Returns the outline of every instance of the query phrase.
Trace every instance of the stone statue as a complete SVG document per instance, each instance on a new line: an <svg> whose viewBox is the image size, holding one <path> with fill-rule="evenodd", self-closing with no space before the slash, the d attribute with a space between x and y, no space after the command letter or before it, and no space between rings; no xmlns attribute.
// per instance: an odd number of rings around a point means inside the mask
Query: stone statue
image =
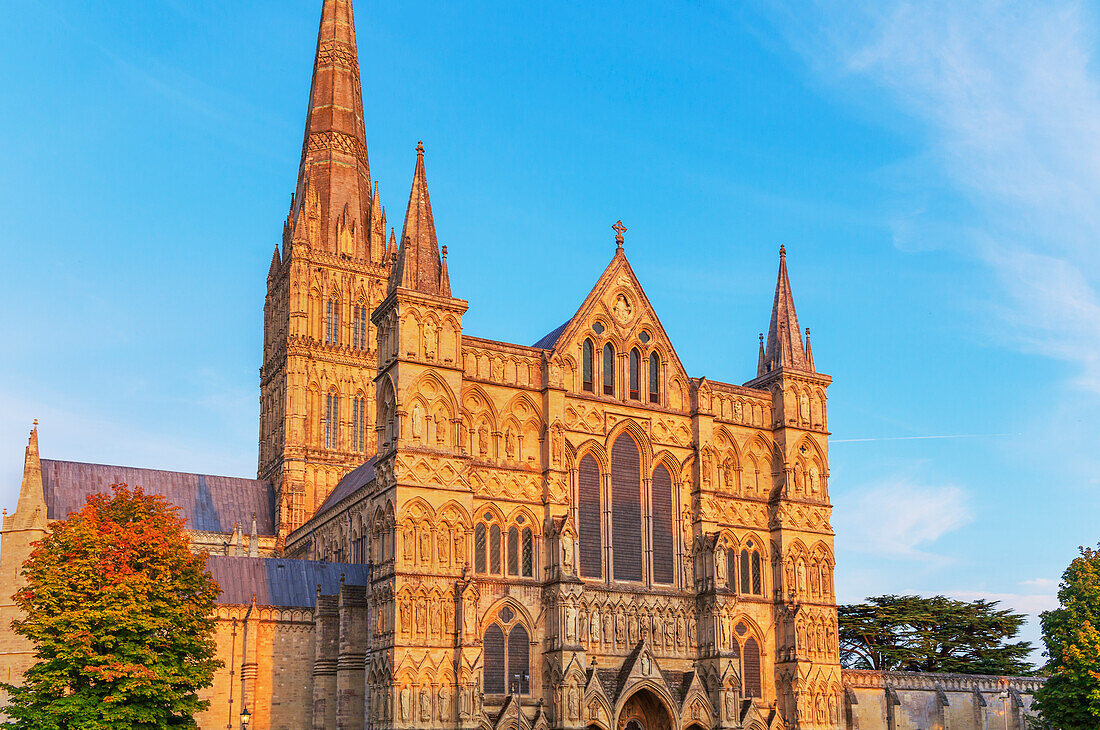
<svg viewBox="0 0 1100 730"><path fill-rule="evenodd" d="M725 585L727 576L727 559L726 550L721 547L716 547L714 552L715 562L715 586Z"/></svg>
<svg viewBox="0 0 1100 730"><path fill-rule="evenodd" d="M569 532L563 532L560 538L562 550L562 562L561 567L563 572L567 574L572 574L573 570L574 554L574 542L572 537Z"/></svg>
<svg viewBox="0 0 1100 730"><path fill-rule="evenodd" d="M459 715L460 719L468 719L470 715L470 707L471 703L470 696L471 689L464 687L456 690L459 702Z"/></svg>
<svg viewBox="0 0 1100 730"><path fill-rule="evenodd" d="M478 430L478 452L481 457L485 457L487 455L488 451L490 436L488 429L483 423Z"/></svg>
<svg viewBox="0 0 1100 730"><path fill-rule="evenodd" d="M431 549L431 538L430 534L427 530L422 528L419 534L420 554L419 559L422 564L429 564L432 562Z"/></svg>
<svg viewBox="0 0 1100 730"><path fill-rule="evenodd" d="M819 489L819 471L816 465L810 467L809 474L810 490L812 494L816 494Z"/></svg>
<svg viewBox="0 0 1100 730"><path fill-rule="evenodd" d="M445 416L441 413L437 413L434 418L435 434L435 438L437 445L443 445L446 441L447 426Z"/></svg>
<svg viewBox="0 0 1100 730"><path fill-rule="evenodd" d="M570 683L568 695L568 716L570 721L577 721L579 718L579 694L575 684Z"/></svg>
<svg viewBox="0 0 1100 730"><path fill-rule="evenodd" d="M411 563L414 559L415 544L414 541L414 530L410 527L403 531L403 555L406 562Z"/></svg>
<svg viewBox="0 0 1100 730"><path fill-rule="evenodd" d="M424 413L419 403L416 403L413 408L412 413L412 431L414 439L420 439L423 434L423 427Z"/></svg>
<svg viewBox="0 0 1100 730"><path fill-rule="evenodd" d="M802 422L809 423L810 419L810 405L808 397L804 394L802 394L799 401L799 414Z"/></svg>
<svg viewBox="0 0 1100 730"><path fill-rule="evenodd" d="M434 360L436 356L438 341L436 325L431 319L424 323L424 347L425 359Z"/></svg>
<svg viewBox="0 0 1100 730"><path fill-rule="evenodd" d="M411 702L411 692L409 687L406 686L402 688L400 695L400 717L402 722L406 722L410 720Z"/></svg>
<svg viewBox="0 0 1100 730"><path fill-rule="evenodd" d="M728 688L725 694L725 702L726 720L730 722L736 721L736 697L732 688Z"/></svg>
<svg viewBox="0 0 1100 730"><path fill-rule="evenodd" d="M575 638L576 618L576 607L567 604L565 612L565 620L566 624L565 629L565 637L568 642Z"/></svg>
<svg viewBox="0 0 1100 730"><path fill-rule="evenodd" d="M449 537L444 531L440 530L437 534L437 554L440 565L444 565L448 562L449 546Z"/></svg>
<svg viewBox="0 0 1100 730"><path fill-rule="evenodd" d="M600 635L601 631L600 620L600 614L598 610L593 610L590 623L590 629L591 641L595 644L599 644L601 640Z"/></svg>
<svg viewBox="0 0 1100 730"><path fill-rule="evenodd" d="M799 559L797 566L797 588L800 593L806 592L806 571L804 562Z"/></svg>
<svg viewBox="0 0 1100 730"><path fill-rule="evenodd" d="M505 444L506 457L509 459L513 459L515 454L515 436L512 430L510 428L506 431Z"/></svg>
<svg viewBox="0 0 1100 730"><path fill-rule="evenodd" d="M475 638L476 616L476 608L472 599L469 595L463 599L463 628L466 640L471 641Z"/></svg>
<svg viewBox="0 0 1100 730"><path fill-rule="evenodd" d="M449 694L446 685L441 685L438 690L437 696L438 700L437 705L438 718L440 722L445 722L447 719L449 699Z"/></svg>
<svg viewBox="0 0 1100 730"><path fill-rule="evenodd" d="M650 672L650 659L648 653L643 653L640 659L640 669L641 673L645 676L649 676Z"/></svg>

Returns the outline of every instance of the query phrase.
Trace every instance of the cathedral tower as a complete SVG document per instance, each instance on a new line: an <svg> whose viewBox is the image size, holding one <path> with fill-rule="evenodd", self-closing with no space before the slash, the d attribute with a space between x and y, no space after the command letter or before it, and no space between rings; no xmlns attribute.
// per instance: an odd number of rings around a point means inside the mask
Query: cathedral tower
<svg viewBox="0 0 1100 730"><path fill-rule="evenodd" d="M816 372L807 328L804 341L800 331L787 270L785 249L781 246L779 270L766 344L761 341L757 378L746 385L772 393L772 429L778 472L769 505L775 609L776 685L778 706L793 730L824 725L826 718L834 718L841 685L835 595L832 583L834 560L828 481L828 439L825 392L832 378Z"/></svg>
<svg viewBox="0 0 1100 730"><path fill-rule="evenodd" d="M261 371L261 410L258 475L275 485L277 531L281 545L287 534L313 514L341 477L374 454L374 378L377 364L374 329L369 315L384 297L389 270L385 239L386 220L375 188L372 192L365 136L362 96L351 0L324 0L319 32L298 179L283 233L282 250L275 247L267 280L264 355Z"/></svg>

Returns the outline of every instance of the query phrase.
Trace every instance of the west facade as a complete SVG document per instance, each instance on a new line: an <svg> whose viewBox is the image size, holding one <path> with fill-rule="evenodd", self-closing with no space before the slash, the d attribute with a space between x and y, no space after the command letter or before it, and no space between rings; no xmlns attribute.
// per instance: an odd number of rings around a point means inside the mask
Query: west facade
<svg viewBox="0 0 1100 730"><path fill-rule="evenodd" d="M3 524L0 595L11 596L30 543L89 494L120 480L166 495L181 507L197 547L213 553L210 566L224 590L218 606L218 651L226 666L216 679L201 727L238 727L245 706L255 728L601 728L605 730L908 727L890 701L890 679L845 676L839 667L828 456L827 377L816 370L807 332L800 330L782 248L767 335L760 337L757 371L742 386L687 374L627 258L623 224L617 223L609 262L588 294L562 306L568 320L531 346L478 338L462 328L468 302L450 288L446 248L437 242L423 146L419 145L400 238L388 225L369 167L351 0L323 0L301 164L290 211L267 275L257 480L243 480L43 460L32 432L18 509ZM15 607L0 597L0 655L12 680L32 661L31 650L6 628ZM883 690L882 724L873 720Z"/></svg>

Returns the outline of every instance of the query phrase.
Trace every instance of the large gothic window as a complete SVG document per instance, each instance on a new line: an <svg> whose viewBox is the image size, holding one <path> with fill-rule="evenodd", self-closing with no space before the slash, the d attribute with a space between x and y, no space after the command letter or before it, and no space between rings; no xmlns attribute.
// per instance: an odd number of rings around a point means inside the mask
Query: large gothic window
<svg viewBox="0 0 1100 730"><path fill-rule="evenodd" d="M673 544L674 528L674 511L672 505L672 480L669 471L662 463L654 470L652 482L652 536L653 582L670 584L674 582L674 550Z"/></svg>
<svg viewBox="0 0 1100 730"><path fill-rule="evenodd" d="M660 361L657 352L652 352L649 358L649 401L652 403L660 403L660 383L659 379L660 369Z"/></svg>
<svg viewBox="0 0 1100 730"><path fill-rule="evenodd" d="M595 458L590 455L585 455L580 462L578 470L578 515L580 576L588 578L602 578L602 560L601 517L602 506L599 468Z"/></svg>
<svg viewBox="0 0 1100 730"><path fill-rule="evenodd" d="M604 395L614 395L615 375L615 357L614 348L610 343L606 343L603 349L602 378Z"/></svg>
<svg viewBox="0 0 1100 730"><path fill-rule="evenodd" d="M638 400L641 398L640 391L640 352L636 349L631 349L629 356L629 397L633 400Z"/></svg>
<svg viewBox="0 0 1100 730"><path fill-rule="evenodd" d="M612 494L611 498L612 542L614 565L613 575L616 580L642 581L642 571L640 455L637 444L628 434L623 433L616 440L612 448L611 461Z"/></svg>
<svg viewBox="0 0 1100 730"><path fill-rule="evenodd" d="M337 448L338 444L339 400L337 392L334 388L326 395L325 418L324 441L326 448L333 449Z"/></svg>
<svg viewBox="0 0 1100 730"><path fill-rule="evenodd" d="M484 692L490 695L501 695L507 693L528 694L530 690L530 674L529 657L530 639L526 628L519 622L517 614L510 607L506 606L500 610L495 619L486 629L483 636Z"/></svg>
<svg viewBox="0 0 1100 730"><path fill-rule="evenodd" d="M584 391L590 392L594 392L594 378L593 345L591 339L585 339L582 345L582 387Z"/></svg>

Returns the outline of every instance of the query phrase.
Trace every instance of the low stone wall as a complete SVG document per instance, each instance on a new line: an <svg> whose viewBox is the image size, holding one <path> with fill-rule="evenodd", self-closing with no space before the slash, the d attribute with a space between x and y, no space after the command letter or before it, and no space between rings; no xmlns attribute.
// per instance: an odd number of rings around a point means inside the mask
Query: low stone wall
<svg viewBox="0 0 1100 730"><path fill-rule="evenodd" d="M1031 708L1034 693L1043 683L1043 678L929 673L844 670L842 676L845 694L845 725L848 730L1005 730L1026 730L1026 717L1034 715Z"/></svg>

